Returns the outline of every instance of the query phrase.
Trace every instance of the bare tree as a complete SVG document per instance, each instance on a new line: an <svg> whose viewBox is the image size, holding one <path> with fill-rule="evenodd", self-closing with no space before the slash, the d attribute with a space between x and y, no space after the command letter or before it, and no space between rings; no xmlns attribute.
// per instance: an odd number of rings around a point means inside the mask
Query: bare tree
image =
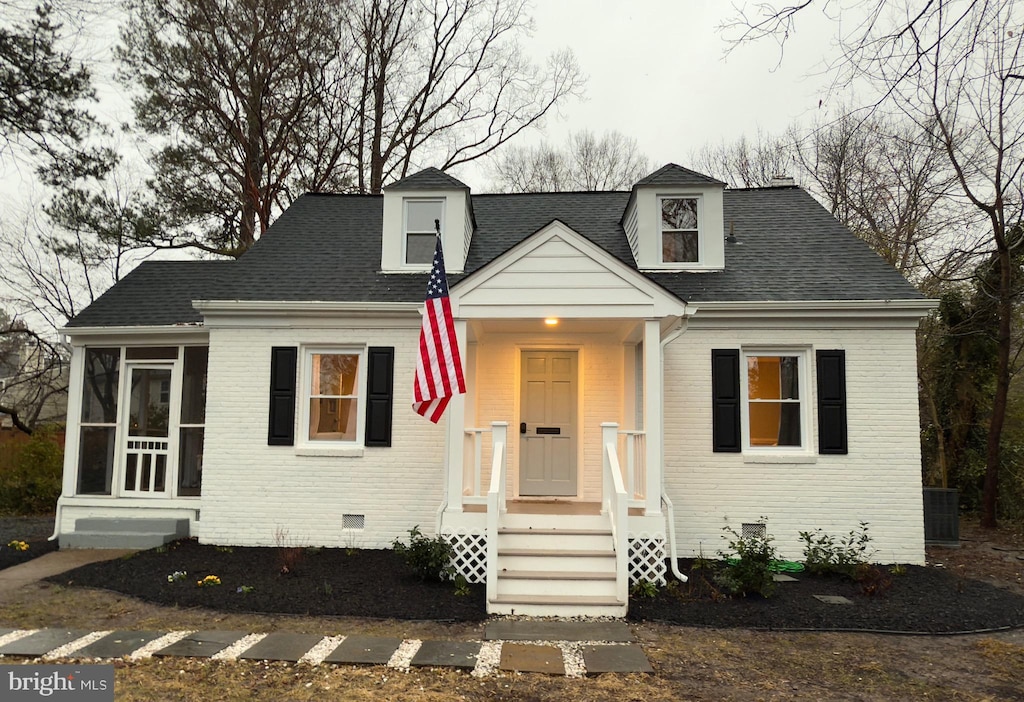
<svg viewBox="0 0 1024 702"><path fill-rule="evenodd" d="M565 50L550 57L543 69L529 61L518 42L530 26L525 0L362 0L350 19L350 40L355 48L353 58L361 79L354 103L359 117L355 155L359 191L377 193L387 181L404 177L415 166L426 160L443 170L487 156L526 129L539 123L556 106L581 92L584 80L571 52Z"/></svg>
<svg viewBox="0 0 1024 702"><path fill-rule="evenodd" d="M988 254L999 279L990 291L996 302L997 366L988 437L981 525L993 528L997 522L997 502L1002 433L1005 422L1012 365L1011 360L1015 281L1014 250L1021 240L1010 235L1021 226L1024 189L1024 57L1022 50L1023 8L1014 0L905 0L899 4L877 0L858 8L859 19L838 25L841 59L835 68L839 82L856 79L876 90L875 108L899 113L933 136L945 155L948 167L954 171L964 209L975 216L979 249ZM787 29L808 3L783 9L765 2L757 22L738 17L733 27L741 32L735 39L741 42L766 34L784 43ZM836 21L843 22L843 13L838 4L832 4Z"/></svg>
<svg viewBox="0 0 1024 702"><path fill-rule="evenodd" d="M507 150L493 161L492 174L494 189L505 192L526 192L589 191L629 189L651 171L650 160L640 152L636 140L617 131L609 131L598 137L591 132L584 130L570 134L564 147L558 148L546 143L533 147L514 147Z"/></svg>
<svg viewBox="0 0 1024 702"><path fill-rule="evenodd" d="M759 128L752 140L744 136L729 145L723 141L716 145L706 144L691 153L691 165L698 171L719 179L733 187L768 187L776 176L794 176L797 164L794 140L795 131L779 137L770 135Z"/></svg>
<svg viewBox="0 0 1024 702"><path fill-rule="evenodd" d="M0 310L0 414L9 416L14 426L26 434L32 434L37 426L62 420L65 412L69 355L67 349L33 331L20 319L10 317Z"/></svg>

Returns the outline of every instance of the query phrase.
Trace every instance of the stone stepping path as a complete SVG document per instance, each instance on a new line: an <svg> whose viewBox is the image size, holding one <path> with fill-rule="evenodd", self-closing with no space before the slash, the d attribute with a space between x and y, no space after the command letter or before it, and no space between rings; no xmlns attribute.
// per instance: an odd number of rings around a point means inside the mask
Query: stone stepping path
<svg viewBox="0 0 1024 702"><path fill-rule="evenodd" d="M634 643L630 630L623 622L560 622L523 620L488 623L483 641L427 641L358 635L333 637L285 632L252 635L242 631L100 631L63 629L21 630L0 628L0 657L13 656L36 658L144 658L150 656L282 661L342 665L385 665L393 668L430 667L461 669L480 677L500 671L532 672L576 677L607 672L654 672L642 649Z"/></svg>

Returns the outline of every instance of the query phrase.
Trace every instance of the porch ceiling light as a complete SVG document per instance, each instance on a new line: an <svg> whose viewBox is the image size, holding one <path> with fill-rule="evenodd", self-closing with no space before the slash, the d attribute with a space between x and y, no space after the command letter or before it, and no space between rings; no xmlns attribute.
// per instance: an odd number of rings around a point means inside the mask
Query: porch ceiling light
<svg viewBox="0 0 1024 702"><path fill-rule="evenodd" d="M560 321L556 318L549 317L544 320L545 325L550 326L556 326L559 322Z"/></svg>

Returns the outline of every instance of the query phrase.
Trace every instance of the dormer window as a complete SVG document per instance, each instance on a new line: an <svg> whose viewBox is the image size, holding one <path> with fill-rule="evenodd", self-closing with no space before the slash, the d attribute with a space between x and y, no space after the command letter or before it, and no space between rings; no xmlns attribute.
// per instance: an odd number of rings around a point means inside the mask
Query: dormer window
<svg viewBox="0 0 1024 702"><path fill-rule="evenodd" d="M440 222L443 232L444 222L444 199L437 198L427 199L413 199L407 198L404 202L404 244L405 250L404 263L410 265L424 265L428 266L432 263L436 237L435 220Z"/></svg>
<svg viewBox="0 0 1024 702"><path fill-rule="evenodd" d="M661 197L659 200L661 216L660 220L662 255L662 263L696 263L700 261L699 229L700 217L700 199L695 197Z"/></svg>

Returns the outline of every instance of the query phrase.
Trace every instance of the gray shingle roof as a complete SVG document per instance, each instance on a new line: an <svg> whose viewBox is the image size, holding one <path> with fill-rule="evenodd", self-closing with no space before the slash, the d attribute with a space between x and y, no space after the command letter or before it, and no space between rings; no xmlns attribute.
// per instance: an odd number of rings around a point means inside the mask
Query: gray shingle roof
<svg viewBox="0 0 1024 702"><path fill-rule="evenodd" d="M725 183L700 173L696 172L673 163L669 163L636 183L635 187L654 185L662 186L677 185L701 185L714 184L725 185Z"/></svg>
<svg viewBox="0 0 1024 702"><path fill-rule="evenodd" d="M160 325L198 321L199 316L189 303L194 299L315 301L422 301L428 274L381 274L382 196L307 194L297 199L248 253L235 262L154 262L143 264L71 322L69 326ZM724 217L727 234L731 226L736 242L725 242L725 271L704 273L646 273L647 277L686 301L777 301L919 299L923 297L902 276L830 215L802 189L791 187L724 191ZM630 192L480 194L471 197L477 224L465 267L468 276L557 218L631 268L636 266L620 221ZM452 286L465 276L450 275Z"/></svg>
<svg viewBox="0 0 1024 702"><path fill-rule="evenodd" d="M234 261L147 261L137 267L69 322L68 327L143 326L159 326L202 322L202 317L191 305L193 299L221 299L227 288L226 283L234 269Z"/></svg>
<svg viewBox="0 0 1024 702"><path fill-rule="evenodd" d="M410 190L469 189L466 184L436 168L431 167L418 172L384 187L385 190L395 189Z"/></svg>

